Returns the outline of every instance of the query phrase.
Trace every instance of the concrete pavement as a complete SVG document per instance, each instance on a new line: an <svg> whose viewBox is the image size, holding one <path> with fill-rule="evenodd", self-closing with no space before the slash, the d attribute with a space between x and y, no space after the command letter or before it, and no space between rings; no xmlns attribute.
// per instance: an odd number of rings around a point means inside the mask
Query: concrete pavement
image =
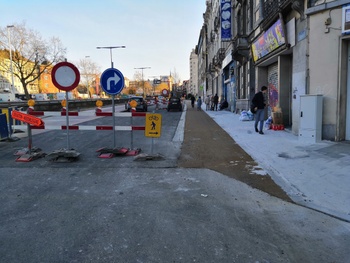
<svg viewBox="0 0 350 263"><path fill-rule="evenodd" d="M311 144L306 144L298 140L298 137L287 130L281 131L265 130L263 136L254 131L254 125L253 121L239 121L239 115L228 111L205 111L205 104L202 109L214 120L268 173L278 185L280 185L293 201L301 205L324 213L346 221L350 223L350 144L348 141L344 142L339 142L323 141L319 143Z"/></svg>

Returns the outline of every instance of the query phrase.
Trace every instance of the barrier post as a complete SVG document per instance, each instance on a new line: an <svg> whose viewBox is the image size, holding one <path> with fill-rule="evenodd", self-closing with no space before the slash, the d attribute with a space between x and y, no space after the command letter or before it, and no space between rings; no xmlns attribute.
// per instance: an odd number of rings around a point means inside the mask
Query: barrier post
<svg viewBox="0 0 350 263"><path fill-rule="evenodd" d="M133 113L137 111L135 110L137 109L133 108L131 110L132 115L131 113L131 127L133 127ZM133 149L133 132L131 129L131 137L130 135L131 141L131 145L130 149Z"/></svg>
<svg viewBox="0 0 350 263"><path fill-rule="evenodd" d="M9 138L10 140L13 132L12 126L13 124L12 111L12 107L9 107L8 110L8 118L9 122L8 127Z"/></svg>

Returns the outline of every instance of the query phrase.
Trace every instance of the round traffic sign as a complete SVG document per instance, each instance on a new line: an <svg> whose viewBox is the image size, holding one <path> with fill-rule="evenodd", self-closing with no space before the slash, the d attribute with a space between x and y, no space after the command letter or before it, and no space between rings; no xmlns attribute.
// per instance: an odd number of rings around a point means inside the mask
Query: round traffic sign
<svg viewBox="0 0 350 263"><path fill-rule="evenodd" d="M108 94L112 95L116 95L120 93L124 87L125 83L124 77L122 73L117 69L113 68L109 68L104 71L101 76L100 81L101 86L104 91Z"/></svg>
<svg viewBox="0 0 350 263"><path fill-rule="evenodd" d="M162 93L164 96L168 96L169 93L167 89L164 89L163 88Z"/></svg>
<svg viewBox="0 0 350 263"><path fill-rule="evenodd" d="M80 75L79 71L72 63L66 62L60 62L54 66L51 74L53 83L58 89L66 91L70 91L77 87L79 83L80 79Z"/></svg>

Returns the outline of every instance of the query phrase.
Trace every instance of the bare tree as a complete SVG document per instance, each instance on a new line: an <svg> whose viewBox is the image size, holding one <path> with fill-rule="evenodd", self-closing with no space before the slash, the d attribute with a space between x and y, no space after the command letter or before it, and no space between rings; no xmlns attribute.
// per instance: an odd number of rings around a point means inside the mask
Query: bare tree
<svg viewBox="0 0 350 263"><path fill-rule="evenodd" d="M11 46L6 45L8 39L7 32L7 27L3 28L0 28L0 47L6 51L5 54L9 54L9 49L11 49L12 55L13 71L13 75L19 79L23 87L27 99L29 99L28 85L37 83L43 73L51 72L52 67L57 63L64 60L64 57L66 53L66 48L64 48L59 38L55 37L50 38L48 41L44 40L39 33L26 27L25 23L20 24L15 24L11 29ZM6 71L10 72L10 64L3 60L0 60L0 66Z"/></svg>
<svg viewBox="0 0 350 263"><path fill-rule="evenodd" d="M86 90L90 97L91 97L92 94L97 94L97 92L96 87L91 84L95 83L96 86L96 79L99 74L100 76L100 70L99 66L88 57L84 57L86 58L80 60L77 64L77 66L80 72L82 84L84 86L86 86Z"/></svg>
<svg viewBox="0 0 350 263"><path fill-rule="evenodd" d="M143 81L142 80L142 73L139 71L137 71L135 72L133 77L134 81L139 82Z"/></svg>
<svg viewBox="0 0 350 263"><path fill-rule="evenodd" d="M179 85L181 81L180 75L179 74L176 70L176 68L174 68L174 70L171 74L173 78L174 82L174 84L175 84Z"/></svg>

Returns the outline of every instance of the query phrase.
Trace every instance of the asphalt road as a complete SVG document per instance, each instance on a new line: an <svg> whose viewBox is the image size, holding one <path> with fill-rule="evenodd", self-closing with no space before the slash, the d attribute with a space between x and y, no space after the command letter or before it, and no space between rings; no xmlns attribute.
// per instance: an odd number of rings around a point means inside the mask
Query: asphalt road
<svg viewBox="0 0 350 263"><path fill-rule="evenodd" d="M111 146L112 141L109 131L75 131L70 133L72 146L82 153L79 160L71 163L56 163L41 159L26 163L15 162L13 152L26 145L26 138L13 142L0 142L0 262L188 262L265 262L350 262L350 224L281 199L247 185L258 179L257 187L264 183L272 184L268 178L261 179L256 164L233 142L201 112L190 109L186 112L186 121L183 145L173 139L182 112L160 112L163 117L162 138L155 140L154 150L165 159L149 161L135 161L134 157L118 157L110 159L97 158L96 149L102 146ZM33 144L48 152L66 146L66 134L62 131L51 131L33 135ZM137 132L134 137L134 146L142 148L143 152L150 152L150 139ZM130 141L130 135L120 132L117 138L118 146L126 146ZM109 118L101 118L83 123L93 125L111 123ZM127 120L122 120L122 125L127 124ZM236 177L246 181L242 183Z"/></svg>

